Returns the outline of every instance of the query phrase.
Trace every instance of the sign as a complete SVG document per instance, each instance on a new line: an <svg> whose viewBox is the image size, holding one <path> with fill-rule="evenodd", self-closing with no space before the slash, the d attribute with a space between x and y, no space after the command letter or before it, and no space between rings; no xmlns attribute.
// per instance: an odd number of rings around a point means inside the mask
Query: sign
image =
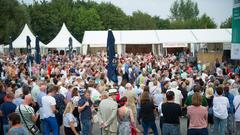
<svg viewBox="0 0 240 135"><path fill-rule="evenodd" d="M163 48L187 48L188 46L188 44L186 43L164 43L163 46Z"/></svg>
<svg viewBox="0 0 240 135"><path fill-rule="evenodd" d="M240 59L240 0L234 0L234 3L232 13L232 37L231 54L231 59Z"/></svg>

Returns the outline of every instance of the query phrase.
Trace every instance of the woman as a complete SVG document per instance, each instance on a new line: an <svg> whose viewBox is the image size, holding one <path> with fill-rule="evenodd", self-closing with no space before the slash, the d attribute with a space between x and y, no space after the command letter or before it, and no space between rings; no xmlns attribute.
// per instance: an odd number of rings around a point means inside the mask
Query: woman
<svg viewBox="0 0 240 135"><path fill-rule="evenodd" d="M75 108L74 106L73 114L76 119L77 117L78 129L81 130L81 127L79 114L78 107L78 102L80 99L79 93L77 88L75 88L77 87L73 88L72 93L72 100L71 98L73 105L74 103Z"/></svg>
<svg viewBox="0 0 240 135"><path fill-rule="evenodd" d="M8 134L9 135L30 135L30 134L27 129L20 124L21 123L21 119L19 115L15 113L11 113L8 117L9 121L9 124L11 128L9 129Z"/></svg>
<svg viewBox="0 0 240 135"><path fill-rule="evenodd" d="M77 120L74 116L73 113L73 111L75 107L73 103L71 102L70 101L67 105L63 115L63 119L64 131L66 135L79 135L79 130L77 128L78 125Z"/></svg>
<svg viewBox="0 0 240 135"><path fill-rule="evenodd" d="M118 130L119 135L130 135L131 133L131 129L130 124L133 125L134 125L134 118L132 110L127 107L128 102L127 101L127 97L124 97L120 99L119 104L118 114L119 124Z"/></svg>
<svg viewBox="0 0 240 135"><path fill-rule="evenodd" d="M54 97L56 101L56 105L57 113L55 114L56 116L57 121L59 128L62 124L62 118L63 114L66 104L67 101L65 99L63 95L59 93L59 88L58 86L54 86L54 88L56 92L56 95L55 93Z"/></svg>
<svg viewBox="0 0 240 135"><path fill-rule="evenodd" d="M150 127L153 131L154 135L158 135L157 127L156 126L155 121L154 110L155 108L153 103L150 99L149 93L147 89L149 89L148 86L145 86L144 91L141 98L140 111L139 116L141 120L142 118L142 126L144 130L144 135L148 135L148 130Z"/></svg>
<svg viewBox="0 0 240 135"><path fill-rule="evenodd" d="M207 127L208 121L208 110L207 108L202 106L202 95L201 97L200 93L194 93L194 95L192 97L192 105L187 107L187 113L189 120L189 127L187 133L189 135L197 135L195 134L202 135L208 135L208 131Z"/></svg>

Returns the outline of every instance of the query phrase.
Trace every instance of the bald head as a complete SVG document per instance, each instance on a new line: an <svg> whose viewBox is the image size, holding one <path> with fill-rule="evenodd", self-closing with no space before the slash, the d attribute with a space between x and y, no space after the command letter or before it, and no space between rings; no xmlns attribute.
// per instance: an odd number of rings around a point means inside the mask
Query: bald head
<svg viewBox="0 0 240 135"><path fill-rule="evenodd" d="M26 95L24 99L24 103L28 105L32 103L32 96L30 95Z"/></svg>

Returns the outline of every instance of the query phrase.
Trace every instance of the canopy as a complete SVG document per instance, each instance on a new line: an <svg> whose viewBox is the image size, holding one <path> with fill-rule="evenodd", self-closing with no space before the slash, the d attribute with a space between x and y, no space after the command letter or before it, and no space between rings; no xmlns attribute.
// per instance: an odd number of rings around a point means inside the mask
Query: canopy
<svg viewBox="0 0 240 135"><path fill-rule="evenodd" d="M97 46L98 47L106 47L107 45L107 41L108 31L85 31L84 36L82 43L82 44L89 45L87 44L91 45L91 47ZM115 44L120 44L120 32L118 31L113 31L113 33L115 40Z"/></svg>
<svg viewBox="0 0 240 135"><path fill-rule="evenodd" d="M71 36L72 40L72 43L73 47L81 47L81 43L75 39L72 35L68 30L65 24L64 22L61 29L55 38L49 43L44 47L49 48L68 48L69 43L69 39Z"/></svg>
<svg viewBox="0 0 240 135"><path fill-rule="evenodd" d="M138 44L136 45L145 44L159 44L161 43L166 45L169 44L178 44L197 43L230 43L231 41L231 29L178 29L173 30L169 29L171 30L129 30L117 31L113 31L116 40L115 44L133 44L131 45ZM99 47L106 47L107 31L85 31L82 44L87 45Z"/></svg>
<svg viewBox="0 0 240 135"><path fill-rule="evenodd" d="M26 23L20 35L12 42L13 48L26 48L26 37L29 36L31 40L31 48L35 48L35 39L36 39L35 37L29 28L27 24ZM39 43L41 47L45 46L46 45L41 42ZM9 47L8 45L3 48L7 48Z"/></svg>

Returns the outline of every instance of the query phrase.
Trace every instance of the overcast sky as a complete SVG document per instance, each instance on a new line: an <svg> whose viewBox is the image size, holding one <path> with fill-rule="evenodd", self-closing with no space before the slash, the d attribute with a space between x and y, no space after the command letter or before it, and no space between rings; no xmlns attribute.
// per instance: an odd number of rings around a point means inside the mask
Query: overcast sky
<svg viewBox="0 0 240 135"><path fill-rule="evenodd" d="M145 12L151 15L156 15L161 17L162 18L168 18L170 14L170 8L172 4L175 0L93 0L100 3L101 2L110 2L115 5L121 8L126 14L131 15L133 11L135 11L139 10L143 12ZM200 15L204 14L202 13L206 13L212 18L213 18L216 23L219 24L224 21L227 17L231 16L232 12L232 6L233 0L192 0L198 3L198 6L200 11ZM22 0L27 3L30 3L34 0Z"/></svg>

